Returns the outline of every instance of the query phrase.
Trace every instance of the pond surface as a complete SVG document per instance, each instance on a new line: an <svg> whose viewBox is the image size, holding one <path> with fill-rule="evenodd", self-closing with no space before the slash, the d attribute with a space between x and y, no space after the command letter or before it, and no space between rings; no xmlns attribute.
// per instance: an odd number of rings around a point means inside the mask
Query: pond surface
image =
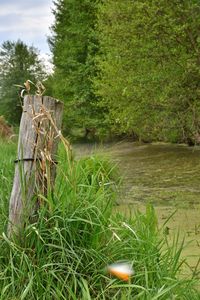
<svg viewBox="0 0 200 300"><path fill-rule="evenodd" d="M79 155L87 155L95 152L107 154L114 162L118 164L123 180L117 209L128 215L136 209L145 210L145 204L149 202L153 203L158 217L159 226L161 227L170 216L175 212L167 223L167 230L169 234L169 239L174 237L174 233L180 232L180 238L185 238L189 243L183 253L183 256L187 256L190 267L190 271L194 270L200 258L200 147L189 147L182 145L160 144L140 144L128 142L122 142L114 144L102 146L84 145L75 146L75 152ZM200 265L197 267L200 272Z"/></svg>

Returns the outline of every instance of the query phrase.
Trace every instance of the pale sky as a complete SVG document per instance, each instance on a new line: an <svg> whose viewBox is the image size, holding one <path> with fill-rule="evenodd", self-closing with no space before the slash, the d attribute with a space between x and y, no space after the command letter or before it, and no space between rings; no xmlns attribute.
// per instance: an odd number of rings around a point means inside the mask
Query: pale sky
<svg viewBox="0 0 200 300"><path fill-rule="evenodd" d="M48 47L47 38L50 34L50 27L53 23L54 18L52 12L53 4L53 0L0 0L0 45L7 40L15 41L19 39L26 43L27 45L31 46L35 46L40 52L42 57L48 58L50 54L49 45Z"/></svg>

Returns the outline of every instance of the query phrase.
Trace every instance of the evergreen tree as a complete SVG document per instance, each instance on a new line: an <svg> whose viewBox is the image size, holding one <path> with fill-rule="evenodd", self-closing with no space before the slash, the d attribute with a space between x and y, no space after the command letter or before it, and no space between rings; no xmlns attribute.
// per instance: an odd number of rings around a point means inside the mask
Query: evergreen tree
<svg viewBox="0 0 200 300"><path fill-rule="evenodd" d="M101 117L101 113L97 105L97 99L93 92L92 83L92 79L95 75L96 71L94 60L95 54L98 48L95 31L96 13L99 0L58 0L54 11L55 19L55 25L52 27L53 35L49 40L53 56L53 60L55 67L55 72L52 80L53 94L64 101L66 106L66 112L65 125L68 129L76 127L85 128L97 127Z"/></svg>
<svg viewBox="0 0 200 300"><path fill-rule="evenodd" d="M45 77L44 68L41 61L38 57L38 51L33 47L29 47L21 41L19 40L16 42L6 41L1 45L0 52L0 114L4 115L9 122L14 125L18 125L20 120L21 112L21 105L20 90L14 85L23 85L25 81L29 79L35 82L38 80L43 80Z"/></svg>

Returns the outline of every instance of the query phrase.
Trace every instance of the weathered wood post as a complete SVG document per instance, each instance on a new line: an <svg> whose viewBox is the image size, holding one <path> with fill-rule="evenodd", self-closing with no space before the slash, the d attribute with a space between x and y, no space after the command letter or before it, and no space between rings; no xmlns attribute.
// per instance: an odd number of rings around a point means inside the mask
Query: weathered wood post
<svg viewBox="0 0 200 300"><path fill-rule="evenodd" d="M53 188L56 174L56 157L60 133L63 109L63 103L48 96L33 96L27 95L24 99L23 111L20 125L18 145L18 154L15 163L15 173L9 208L9 214L8 235L18 234L24 228L26 221L32 217L40 205L38 195L39 194L46 196L48 191Z"/></svg>

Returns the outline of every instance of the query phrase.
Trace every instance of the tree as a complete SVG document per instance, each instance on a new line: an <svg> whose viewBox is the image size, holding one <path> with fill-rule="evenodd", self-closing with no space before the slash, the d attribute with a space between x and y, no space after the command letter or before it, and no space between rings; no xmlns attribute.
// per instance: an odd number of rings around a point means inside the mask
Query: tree
<svg viewBox="0 0 200 300"><path fill-rule="evenodd" d="M6 118L11 124L15 125L19 124L21 113L21 106L20 89L15 86L15 84L19 85L23 85L25 81L29 79L34 82L38 80L43 80L46 75L44 71L44 67L41 61L38 56L38 51L33 47L29 47L24 43L19 40L16 42L6 41L1 45L0 52L0 114L3 114Z"/></svg>
<svg viewBox="0 0 200 300"><path fill-rule="evenodd" d="M112 130L117 133L134 133L142 139L153 140L187 141L190 139L195 141L195 137L200 134L200 103L199 99L200 77L199 66L200 58L199 19L200 5L198 0L174 0L170 1L164 0L159 0L146 1L142 0L132 1L108 0L102 3L98 15L98 37L101 53L97 59L99 73L94 82L96 93L102 98L101 105L108 108L109 112L108 117Z"/></svg>
<svg viewBox="0 0 200 300"><path fill-rule="evenodd" d="M59 0L55 3L56 7L54 11L55 19L55 23L52 29L52 36L49 41L53 55L53 62L55 66L55 71L52 82L53 89L53 95L61 99L65 102L66 109L65 120L65 127L67 127L69 132L71 127L72 128L80 127L78 128L96 127L102 120L102 112L97 105L98 100L93 91L92 80L96 73L95 59L95 54L98 50L98 43L95 31L96 16L99 0Z"/></svg>

